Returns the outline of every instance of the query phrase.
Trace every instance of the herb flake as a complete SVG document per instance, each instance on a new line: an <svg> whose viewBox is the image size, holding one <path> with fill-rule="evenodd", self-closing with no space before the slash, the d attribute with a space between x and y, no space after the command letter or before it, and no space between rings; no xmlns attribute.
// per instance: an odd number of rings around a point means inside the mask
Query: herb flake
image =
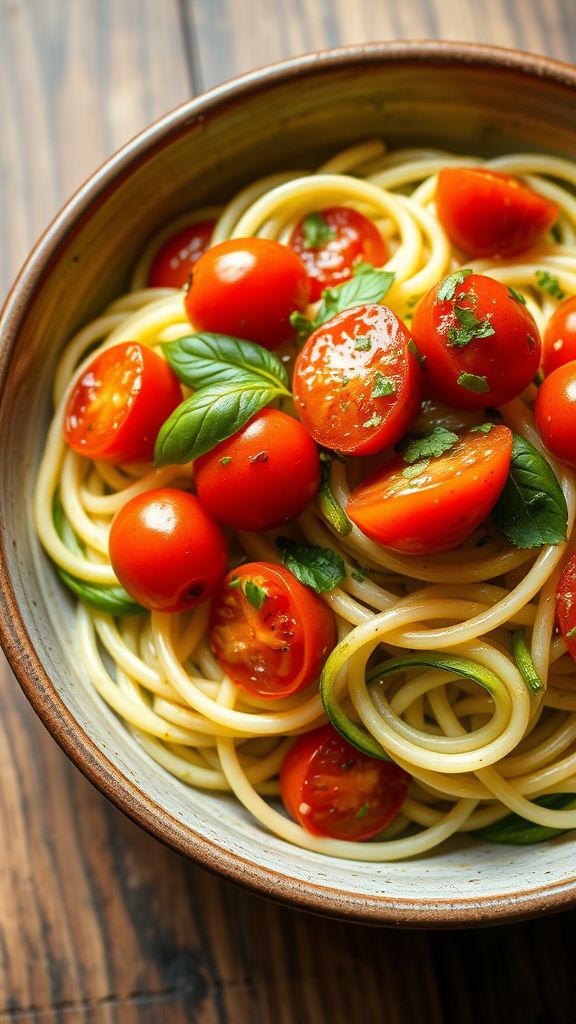
<svg viewBox="0 0 576 1024"><path fill-rule="evenodd" d="M566 298L566 293L561 287L558 278L545 270L536 270L535 275L536 281L539 287L553 297L559 300Z"/></svg>
<svg viewBox="0 0 576 1024"><path fill-rule="evenodd" d="M490 389L487 378L483 376L462 372L457 379L457 384L466 390L478 394L483 394L488 393Z"/></svg>
<svg viewBox="0 0 576 1024"><path fill-rule="evenodd" d="M259 585L249 578L244 582L243 592L246 598L249 602L256 610L260 610L268 596L268 591L263 587Z"/></svg>
<svg viewBox="0 0 576 1024"><path fill-rule="evenodd" d="M372 340L370 336L362 335L357 335L354 340L354 350L359 351L370 351L372 344Z"/></svg>
<svg viewBox="0 0 576 1024"><path fill-rule="evenodd" d="M471 269L461 269L447 276L439 285L437 291L437 300L441 302L453 299L454 298L457 287L465 281L466 277L473 273Z"/></svg>
<svg viewBox="0 0 576 1024"><path fill-rule="evenodd" d="M373 379L373 388L370 397L373 399L381 397L386 397L395 394L397 389L394 380L390 377L384 375L381 371L377 370Z"/></svg>
<svg viewBox="0 0 576 1024"><path fill-rule="evenodd" d="M437 427L432 431L423 437L411 441L406 448L403 454L404 461L409 464L413 464L422 460L440 456L454 446L458 440L457 434L442 427Z"/></svg>
<svg viewBox="0 0 576 1024"><path fill-rule="evenodd" d="M320 249L328 242L335 238L336 234L335 230L331 228L325 216L320 212L312 212L304 218L302 225L302 230L304 238L304 248L308 250L315 250Z"/></svg>
<svg viewBox="0 0 576 1024"><path fill-rule="evenodd" d="M458 322L458 326L452 326L447 333L447 339L449 347L464 347L474 339L481 339L489 337L495 334L495 330L487 316L480 321L471 308L454 305L454 312Z"/></svg>
<svg viewBox="0 0 576 1024"><path fill-rule="evenodd" d="M302 545L284 537L279 537L276 542L282 562L302 584L310 587L318 593L325 593L335 588L345 577L346 573L343 558L330 548L323 548L313 545Z"/></svg>

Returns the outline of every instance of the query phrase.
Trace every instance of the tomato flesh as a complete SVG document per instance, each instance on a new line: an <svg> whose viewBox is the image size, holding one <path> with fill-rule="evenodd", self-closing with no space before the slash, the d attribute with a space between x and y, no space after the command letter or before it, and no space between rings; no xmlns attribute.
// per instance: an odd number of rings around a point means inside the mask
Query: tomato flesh
<svg viewBox="0 0 576 1024"><path fill-rule="evenodd" d="M410 350L411 337L406 327L392 311L383 305L365 305L343 312L321 326L308 338L295 364L293 388L296 409L305 426L317 443L350 455L373 455L399 440L419 411L422 397L422 372L415 356Z"/></svg>
<svg viewBox="0 0 576 1024"><path fill-rule="evenodd" d="M120 509L113 520L109 537L109 552L113 569L120 582L134 599L148 609L169 612L181 611L196 606L209 596L226 571L227 541L221 529L192 494L173 488L160 488L135 496Z"/></svg>
<svg viewBox="0 0 576 1024"><path fill-rule="evenodd" d="M194 479L198 495L203 504L219 521L237 529L251 531L271 528L300 515L317 492L320 480L320 465L316 445L299 421L277 410L264 409L249 421L243 429L194 461Z"/></svg>
<svg viewBox="0 0 576 1024"><path fill-rule="evenodd" d="M193 267L202 254L208 249L216 221L212 220L194 222L177 231L159 248L152 261L148 276L148 287L166 287L180 289L188 284Z"/></svg>
<svg viewBox="0 0 576 1024"><path fill-rule="evenodd" d="M346 840L361 841L377 835L393 820L405 799L409 776L394 763L369 757L348 743L330 724L299 737L286 755L280 771L281 796L288 814L312 834Z"/></svg>
<svg viewBox="0 0 576 1024"><path fill-rule="evenodd" d="M453 244L465 254L472 257L493 256L509 257L525 251L532 247L554 223L558 214L557 205L513 177L483 168L445 167L439 173L435 199L437 216Z"/></svg>
<svg viewBox="0 0 576 1024"><path fill-rule="evenodd" d="M147 347L135 342L129 342L106 348L92 361L73 388L67 404L64 423L64 434L67 444L80 454L93 459L116 464L148 460L152 457L157 434L162 424L182 401L182 393L180 383L164 359Z"/></svg>
<svg viewBox="0 0 576 1024"><path fill-rule="evenodd" d="M402 456L394 457L357 487L350 496L346 510L349 517L368 537L397 552L415 555L438 553L456 548L483 522L495 504L506 482L511 459L512 433L506 426L493 426L488 433L468 431L444 454L422 462L420 467L408 466Z"/></svg>
<svg viewBox="0 0 576 1024"><path fill-rule="evenodd" d="M332 612L317 595L302 585L285 567L271 563L257 562L240 566L225 577L212 599L210 621L210 641L219 664L237 686L260 697L276 699L298 692L318 677L325 658L335 643L335 627Z"/></svg>
<svg viewBox="0 0 576 1024"><path fill-rule="evenodd" d="M290 237L290 246L298 255L306 267L311 284L311 301L317 301L325 288L337 286L353 277L354 265L359 262L367 262L375 266L382 266L388 258L387 248L377 227L362 214L348 207L331 207L311 215L322 219L326 236L324 240L312 245L307 241L306 218L300 221Z"/></svg>
<svg viewBox="0 0 576 1024"><path fill-rule="evenodd" d="M412 331L417 347L425 358L425 387L430 396L456 408L475 409L498 406L519 395L532 381L540 363L541 343L537 326L529 311L506 286L487 276L469 273L453 288L450 298L438 298L444 295L447 279L430 290L418 304L413 318Z"/></svg>
<svg viewBox="0 0 576 1024"><path fill-rule="evenodd" d="M571 656L576 662L576 554L570 558L563 571L557 586L556 599L556 616L561 633ZM573 631L575 636L570 635Z"/></svg>
<svg viewBox="0 0 576 1024"><path fill-rule="evenodd" d="M569 362L576 360L576 296L572 296L560 304L548 322L543 337L542 362L542 368L545 375L549 374L559 367Z"/></svg>
<svg viewBox="0 0 576 1024"><path fill-rule="evenodd" d="M537 428L544 443L551 453L571 466L576 467L576 361L572 361L557 368L545 378L538 390L534 408L534 417Z"/></svg>

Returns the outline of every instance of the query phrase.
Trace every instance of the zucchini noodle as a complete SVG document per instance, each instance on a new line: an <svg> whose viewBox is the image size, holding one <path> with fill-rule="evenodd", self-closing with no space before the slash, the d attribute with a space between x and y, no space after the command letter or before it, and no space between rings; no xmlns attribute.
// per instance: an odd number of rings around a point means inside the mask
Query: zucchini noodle
<svg viewBox="0 0 576 1024"><path fill-rule="evenodd" d="M575 547L576 482L572 473L548 457L560 482L568 508L568 543L529 550L512 548L488 523L455 551L425 557L399 555L374 543L354 525L338 533L338 518L318 499L287 531L294 539L339 551L348 574L338 587L322 596L336 615L338 642L324 668L321 693L369 752L387 755L408 772L412 780L399 817L375 840L360 843L313 836L286 816L277 800L279 767L294 738L326 722L325 706L317 683L290 697L268 701L240 690L224 677L207 640L207 605L186 613L117 617L79 602L76 615L76 657L90 683L157 764L190 786L232 793L263 826L289 842L320 853L363 861L393 861L428 851L453 835L485 828L513 811L532 823L556 829L576 829L576 810L539 805L539 796L576 792L576 677L574 665L554 627L556 585L564 562ZM380 141L367 141L334 156L319 169L277 172L247 186L226 205L189 211L163 227L142 253L131 276L131 289L78 332L62 354L54 379L55 410L38 476L34 501L35 526L44 548L59 569L86 583L119 586L107 555L111 518L130 498L160 486L191 487L190 466L112 465L89 461L67 448L63 439L64 410L71 387L98 351L127 340L154 347L191 333L180 290L146 287L148 271L158 247L188 222L217 219L211 244L252 234L286 243L296 224L307 214L335 204L347 205L370 217L386 241L394 282L384 302L409 324L416 301L445 275L463 265L519 290L541 330L562 296L576 294L576 166L556 157L525 153L483 160L431 150L407 149L389 153ZM438 171L445 166L484 166L519 177L560 206L555 232L517 259L461 261L435 216L434 196ZM542 451L531 413L535 388L499 409L503 422ZM249 559L279 562L275 531L237 534L238 549ZM357 481L358 459L332 463L331 496L343 509ZM73 543L57 528L51 511L59 499ZM288 363L295 353L292 343L284 353ZM553 293L542 284L554 279Z"/></svg>

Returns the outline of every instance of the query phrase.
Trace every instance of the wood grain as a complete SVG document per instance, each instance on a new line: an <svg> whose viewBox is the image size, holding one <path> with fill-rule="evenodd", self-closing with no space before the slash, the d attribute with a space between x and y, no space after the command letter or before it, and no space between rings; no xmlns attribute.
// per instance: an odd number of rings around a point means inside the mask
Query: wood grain
<svg viewBox="0 0 576 1024"><path fill-rule="evenodd" d="M0 1024L86 1024L324 1024L365 1024L366 1020L391 1024L464 1024L481 1020L487 1024L561 1024L576 1018L570 968L575 914L489 931L432 935L377 930L325 921L263 902L187 864L140 831L96 793L58 749L33 714L6 666L0 661L0 818L4 838L0 869ZM448 37L518 46L570 60L576 60L576 9L565 0L422 0L401 4L356 0L25 0L0 0L0 233L0 291L5 291L26 251L63 200L101 160L154 118L197 90L267 62L322 47L375 39Z"/></svg>

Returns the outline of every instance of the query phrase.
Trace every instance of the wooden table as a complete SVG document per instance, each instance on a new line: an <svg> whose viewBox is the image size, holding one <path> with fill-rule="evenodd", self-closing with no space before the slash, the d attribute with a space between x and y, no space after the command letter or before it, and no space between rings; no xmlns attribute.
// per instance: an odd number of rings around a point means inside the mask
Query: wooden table
<svg viewBox="0 0 576 1024"><path fill-rule="evenodd" d="M0 1023L213 1024L331 1024L467 1022L541 1024L576 1020L573 969L574 913L491 930L438 933L386 931L330 922L264 902L184 862L134 826L99 795L65 757L35 717L6 666L0 664L0 817L3 841L0 862ZM380 39L437 37L511 45L576 62L576 5L570 0L282 0L0 0L0 291L5 292L28 249L64 199L106 157L158 115L205 88L264 63L322 47Z"/></svg>

